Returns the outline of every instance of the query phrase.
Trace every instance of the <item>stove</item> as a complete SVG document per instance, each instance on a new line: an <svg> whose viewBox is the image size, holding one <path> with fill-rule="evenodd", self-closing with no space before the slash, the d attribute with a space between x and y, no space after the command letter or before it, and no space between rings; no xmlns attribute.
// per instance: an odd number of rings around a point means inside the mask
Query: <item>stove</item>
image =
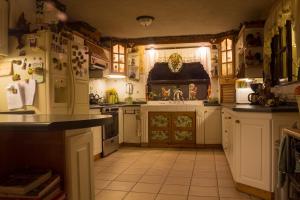
<svg viewBox="0 0 300 200"><path fill-rule="evenodd" d="M107 156L112 153L118 150L119 148L119 109L117 106L113 105L104 105L100 108L101 110L101 114L105 114L112 115L113 121L111 124L109 124L102 126L102 146L103 150L102 151L102 155L103 157Z"/></svg>

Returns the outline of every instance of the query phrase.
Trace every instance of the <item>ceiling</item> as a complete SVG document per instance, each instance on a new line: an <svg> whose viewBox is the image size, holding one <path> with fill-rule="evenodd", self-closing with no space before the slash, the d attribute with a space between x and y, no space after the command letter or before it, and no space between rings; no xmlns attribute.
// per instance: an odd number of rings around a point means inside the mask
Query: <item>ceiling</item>
<svg viewBox="0 0 300 200"><path fill-rule="evenodd" d="M172 36L185 35L208 34L214 34L238 28L241 22L261 19L265 19L274 0L60 0L67 5L67 12L70 20L82 20L97 28L104 36L109 36L123 38L135 38L159 36ZM141 15L150 15L155 17L153 24L147 28L143 27L136 21L136 17Z"/></svg>

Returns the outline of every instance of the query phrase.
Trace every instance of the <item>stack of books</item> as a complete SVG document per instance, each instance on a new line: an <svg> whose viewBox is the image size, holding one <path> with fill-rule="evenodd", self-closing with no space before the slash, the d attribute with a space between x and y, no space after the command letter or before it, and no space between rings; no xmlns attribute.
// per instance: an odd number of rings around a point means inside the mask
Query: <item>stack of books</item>
<svg viewBox="0 0 300 200"><path fill-rule="evenodd" d="M52 174L52 170L48 170L32 169L27 168L25 169L19 169L5 177L0 178L0 200L66 200L66 194L62 191L61 186L61 179L59 175Z"/></svg>

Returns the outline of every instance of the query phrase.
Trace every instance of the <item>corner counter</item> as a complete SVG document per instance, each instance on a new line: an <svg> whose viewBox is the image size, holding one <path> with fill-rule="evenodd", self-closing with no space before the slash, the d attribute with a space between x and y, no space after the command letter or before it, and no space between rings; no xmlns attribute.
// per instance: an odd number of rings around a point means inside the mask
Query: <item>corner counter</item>
<svg viewBox="0 0 300 200"><path fill-rule="evenodd" d="M2 114L0 118L0 177L1 177L22 166L45 169L50 169L61 176L62 182L62 189L66 192L68 200L84 199L95 200L95 195L94 185L93 144L91 127L98 126L112 122L112 117L109 115L22 115L8 115Z"/></svg>
<svg viewBox="0 0 300 200"><path fill-rule="evenodd" d="M276 143L280 138L280 134L284 128L291 128L295 122L299 121L299 116L298 109L294 106L265 107L261 106L245 105L222 105L222 145L234 179L237 188L242 191L264 199L271 199L276 187L277 177L277 160Z"/></svg>
<svg viewBox="0 0 300 200"><path fill-rule="evenodd" d="M77 129L88 128L96 126L101 126L108 123L112 123L112 119L110 115L33 115L23 114L19 115L11 114L6 114L4 115L0 115L0 128L1 132L6 131L54 131L70 130Z"/></svg>

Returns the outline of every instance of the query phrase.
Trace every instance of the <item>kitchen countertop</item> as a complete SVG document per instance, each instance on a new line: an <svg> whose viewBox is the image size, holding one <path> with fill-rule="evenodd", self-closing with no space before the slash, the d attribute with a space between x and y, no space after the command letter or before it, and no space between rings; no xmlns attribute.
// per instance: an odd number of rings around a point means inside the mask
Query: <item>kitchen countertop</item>
<svg viewBox="0 0 300 200"><path fill-rule="evenodd" d="M226 107L233 110L233 111L240 112L265 112L269 113L278 112L298 112L298 108L297 105L288 105L271 107L267 107L258 105L242 104L222 104L222 106Z"/></svg>
<svg viewBox="0 0 300 200"><path fill-rule="evenodd" d="M122 103L113 104L99 105L90 105L90 109L100 109L104 107L110 106L121 107L128 107L137 106L141 106L143 104L147 104L147 102L142 102L138 103L134 103L132 104Z"/></svg>
<svg viewBox="0 0 300 200"><path fill-rule="evenodd" d="M18 114L20 115L11 114L4 115L0 115L0 132L7 131L49 131L66 130L86 128L103 125L112 122L112 118L111 115L40 115Z"/></svg>

